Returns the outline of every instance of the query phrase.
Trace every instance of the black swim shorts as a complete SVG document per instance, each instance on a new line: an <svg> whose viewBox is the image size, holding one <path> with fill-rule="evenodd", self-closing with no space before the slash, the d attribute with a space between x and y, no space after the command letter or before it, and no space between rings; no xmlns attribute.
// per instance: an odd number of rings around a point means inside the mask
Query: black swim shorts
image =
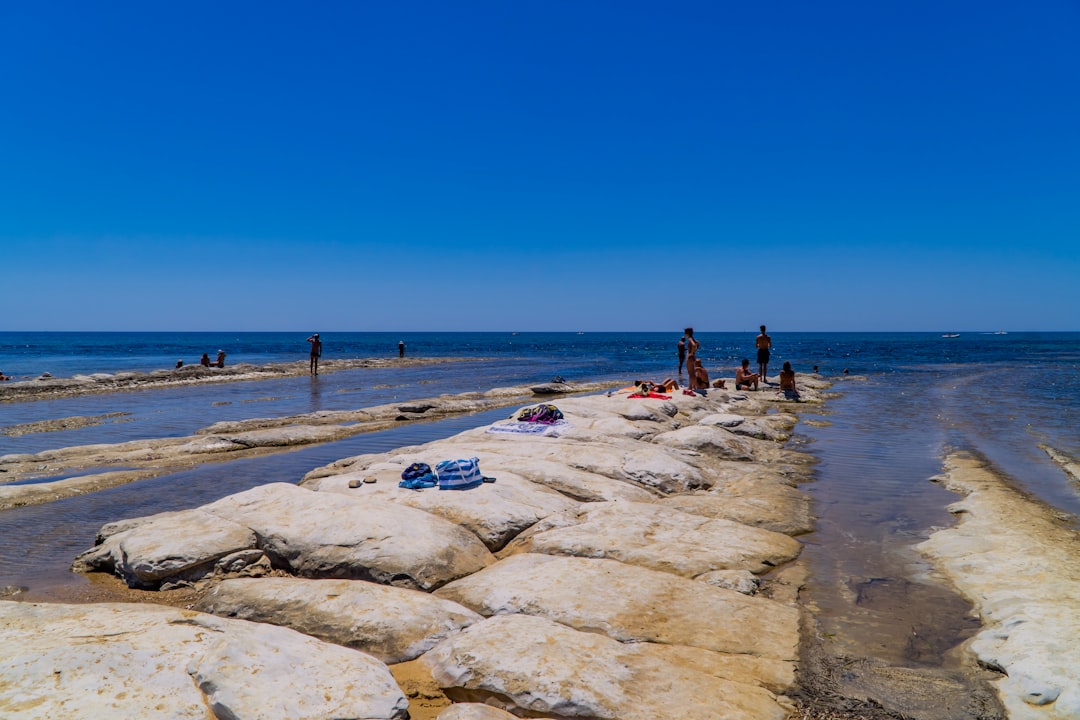
<svg viewBox="0 0 1080 720"><path fill-rule="evenodd" d="M770 359L770 353L769 349L765 348L759 348L757 351L757 362L760 364L767 364Z"/></svg>

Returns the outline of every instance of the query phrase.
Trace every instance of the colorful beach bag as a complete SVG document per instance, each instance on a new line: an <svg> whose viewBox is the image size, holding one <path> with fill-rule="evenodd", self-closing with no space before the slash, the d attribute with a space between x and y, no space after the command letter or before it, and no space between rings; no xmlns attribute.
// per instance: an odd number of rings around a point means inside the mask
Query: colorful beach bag
<svg viewBox="0 0 1080 720"><path fill-rule="evenodd" d="M478 458L474 457L469 459L447 460L438 463L435 467L435 473L437 477L440 490L464 490L478 486L484 481L480 470Z"/></svg>
<svg viewBox="0 0 1080 720"><path fill-rule="evenodd" d="M519 421L528 422L533 422L545 424L553 424L564 417L562 412L554 405L550 404L539 404L522 410L518 418Z"/></svg>

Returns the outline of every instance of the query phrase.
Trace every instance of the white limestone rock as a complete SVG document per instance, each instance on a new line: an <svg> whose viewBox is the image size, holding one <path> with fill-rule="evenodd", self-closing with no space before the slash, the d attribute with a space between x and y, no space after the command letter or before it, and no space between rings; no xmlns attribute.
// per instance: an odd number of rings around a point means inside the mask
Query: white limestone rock
<svg viewBox="0 0 1080 720"><path fill-rule="evenodd" d="M454 602L417 591L352 580L311 580L292 578L267 578L263 579L233 579L223 581L197 603L195 609L215 615L283 626L322 640L365 652L388 664L394 664L414 659L451 634L480 620L480 615Z"/></svg>
<svg viewBox="0 0 1080 720"><path fill-rule="evenodd" d="M715 587L733 590L745 595L755 595L760 587L762 580L747 570L717 570L697 576L696 581L705 583Z"/></svg>
<svg viewBox="0 0 1080 720"><path fill-rule="evenodd" d="M203 507L203 511L252 529L258 537L259 545L275 565L301 577L358 579L423 590L433 589L451 580L478 571L494 560L480 540L470 532L430 513L378 499L356 499L335 493L314 492L286 483L272 483L224 498Z"/></svg>
<svg viewBox="0 0 1080 720"><path fill-rule="evenodd" d="M583 504L574 512L554 515L538 523L509 544L502 552L503 556L524 552L585 557L607 558L692 578L714 570L743 569L760 574L796 558L801 550L799 542L785 535L721 519L712 519L685 513L653 503L612 502Z"/></svg>
<svg viewBox="0 0 1080 720"><path fill-rule="evenodd" d="M517 720L517 716L500 709L488 705L477 703L457 703L439 713L435 720Z"/></svg>
<svg viewBox="0 0 1080 720"><path fill-rule="evenodd" d="M658 435L652 440L659 444L699 452L728 459L741 460L749 460L753 458L753 447L743 439L736 436L730 431L719 426L693 425Z"/></svg>
<svg viewBox="0 0 1080 720"><path fill-rule="evenodd" d="M677 495L660 500L660 504L688 513L713 518L721 518L794 536L813 531L814 519L811 513L809 497L772 476L766 478L737 480L727 484L718 484L706 494Z"/></svg>
<svg viewBox="0 0 1080 720"><path fill-rule="evenodd" d="M506 454L484 453L485 472L490 471L497 476L500 472L511 471L535 483L542 485L580 502L594 502L620 500L646 502L656 499L657 494L629 482L582 470L551 460L535 460L510 454L509 449Z"/></svg>
<svg viewBox="0 0 1080 720"><path fill-rule="evenodd" d="M504 615L481 622L444 641L420 658L451 699L464 702L481 702L502 707L519 715L610 720L652 720L677 717L681 720L782 720L787 714L771 693L760 687L722 679L636 651L633 644L627 645L595 633L580 632L543 618L521 615Z"/></svg>
<svg viewBox="0 0 1080 720"><path fill-rule="evenodd" d="M8 720L54 720L58 718L100 718L141 720L162 717L204 720L209 717L230 718L313 720L331 717L400 720L407 717L407 701L385 665L366 654L316 640L291 630L154 605L124 604L71 605L0 602L0 707L0 715Z"/></svg>
<svg viewBox="0 0 1080 720"><path fill-rule="evenodd" d="M105 537L100 544L81 554L74 560L73 569L78 572L99 571L115 573L131 587L156 589L164 579L178 577L195 579L212 570L216 561L239 551L256 548L256 535L246 526L223 520L218 516L196 509L160 515L140 523L132 522L102 530Z"/></svg>
<svg viewBox="0 0 1080 720"><path fill-rule="evenodd" d="M495 478L495 482L483 484L467 490L453 491L434 488L411 490L398 487L402 466L389 463L378 463L357 471L315 479L304 486L315 491L338 493L364 501L372 499L397 503L425 511L468 529L483 541L490 550L498 550L519 533L550 514L575 508L578 503L562 494L509 472L496 472L486 463L480 463L484 474ZM374 483L363 481L374 479Z"/></svg>
<svg viewBox="0 0 1080 720"><path fill-rule="evenodd" d="M524 554L504 559L482 571L444 586L436 594L488 616L518 613L542 616L581 631L600 632L622 642L647 642L694 646L721 652L753 655L791 661L796 659L798 638L798 611L764 598L751 598L734 591L708 586L671 574L609 560Z"/></svg>
<svg viewBox="0 0 1080 720"><path fill-rule="evenodd" d="M956 586L975 605L984 627L968 644L982 663L1005 671L995 685L1010 718L1017 720L1060 720L1080 718L1080 615L1075 611L1080 604L1080 534L1062 524L1051 508L1025 498L975 459L956 454L947 459L948 474L940 478L948 488L968 495L949 509L960 518L955 526L937 531L917 547L932 558Z"/></svg>
<svg viewBox="0 0 1080 720"><path fill-rule="evenodd" d="M698 424L708 426L717 426L727 428L733 428L745 422L746 418L740 415L729 413L716 413L704 416L698 420Z"/></svg>

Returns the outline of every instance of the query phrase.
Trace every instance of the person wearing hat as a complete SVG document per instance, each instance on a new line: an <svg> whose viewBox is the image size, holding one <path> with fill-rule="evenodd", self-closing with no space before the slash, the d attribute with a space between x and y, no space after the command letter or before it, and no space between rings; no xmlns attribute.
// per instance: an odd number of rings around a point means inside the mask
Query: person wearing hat
<svg viewBox="0 0 1080 720"><path fill-rule="evenodd" d="M219 350L217 356L216 361L212 364L219 368L225 368L225 360L226 354L223 350Z"/></svg>
<svg viewBox="0 0 1080 720"><path fill-rule="evenodd" d="M403 340L398 342L398 346L399 354L399 358L404 358L405 354L405 344Z"/></svg>
<svg viewBox="0 0 1080 720"><path fill-rule="evenodd" d="M318 361L322 351L322 343L318 333L315 333L306 340L311 344L310 353L309 372L313 375L318 375Z"/></svg>

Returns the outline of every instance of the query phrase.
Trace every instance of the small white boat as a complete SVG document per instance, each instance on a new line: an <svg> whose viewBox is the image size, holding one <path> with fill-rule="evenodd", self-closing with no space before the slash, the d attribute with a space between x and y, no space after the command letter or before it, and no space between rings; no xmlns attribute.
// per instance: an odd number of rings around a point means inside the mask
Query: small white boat
<svg viewBox="0 0 1080 720"><path fill-rule="evenodd" d="M941 338L955 338L960 337L960 333L945 333L947 334L942 334Z"/></svg>

